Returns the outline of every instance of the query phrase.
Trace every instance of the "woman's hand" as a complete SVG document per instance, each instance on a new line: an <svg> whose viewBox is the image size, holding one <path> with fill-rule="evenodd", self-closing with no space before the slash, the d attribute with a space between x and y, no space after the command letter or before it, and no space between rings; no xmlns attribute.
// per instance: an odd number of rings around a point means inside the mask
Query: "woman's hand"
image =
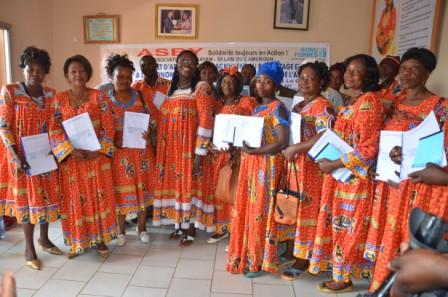
<svg viewBox="0 0 448 297"><path fill-rule="evenodd" d="M30 166L25 159L18 154L19 153L14 152L13 155L13 162L15 163L16 167L17 173L21 173L26 172L29 168L30 170Z"/></svg>
<svg viewBox="0 0 448 297"><path fill-rule="evenodd" d="M318 161L319 167L321 171L328 174L337 169L340 168L345 167L339 159L337 160L331 161L325 158Z"/></svg>
<svg viewBox="0 0 448 297"><path fill-rule="evenodd" d="M193 163L193 167L192 174L194 176L199 176L201 174L202 170L202 162L203 156L199 155L195 155Z"/></svg>
<svg viewBox="0 0 448 297"><path fill-rule="evenodd" d="M292 146L290 146L288 147L281 152L288 161L291 161L295 159L297 154L294 147Z"/></svg>
<svg viewBox="0 0 448 297"><path fill-rule="evenodd" d="M402 148L400 146L397 146L393 147L389 154L389 156L394 163L398 165L401 165L402 159Z"/></svg>
<svg viewBox="0 0 448 297"><path fill-rule="evenodd" d="M2 282L0 284L0 297L16 297L16 285L15 280L12 274L13 273L5 273L3 276Z"/></svg>
<svg viewBox="0 0 448 297"><path fill-rule="evenodd" d="M246 141L243 141L243 147L240 149L244 152L248 154L256 154L258 153L258 149L257 148L253 148L248 145Z"/></svg>
<svg viewBox="0 0 448 297"><path fill-rule="evenodd" d="M415 183L421 182L426 184L441 185L447 185L448 183L448 173L443 170L442 168L435 164L431 163L427 163L425 169L409 174L409 176L412 182Z"/></svg>
<svg viewBox="0 0 448 297"><path fill-rule="evenodd" d="M95 151L90 151L79 149L75 149L72 153L73 156L79 160L86 161L94 159L99 156L99 153Z"/></svg>

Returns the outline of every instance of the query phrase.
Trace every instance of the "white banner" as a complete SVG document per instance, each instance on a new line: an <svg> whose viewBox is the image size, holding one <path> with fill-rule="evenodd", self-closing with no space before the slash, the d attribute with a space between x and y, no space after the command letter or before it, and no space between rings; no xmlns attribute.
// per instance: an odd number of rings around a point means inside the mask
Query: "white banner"
<svg viewBox="0 0 448 297"><path fill-rule="evenodd" d="M129 44L105 45L101 46L101 60L104 62L110 54L114 53L127 54L134 63L136 70L134 74L134 80L142 79L142 75L139 65L140 58L145 55L151 55L155 57L159 65L158 71L160 76L164 78L171 79L175 64L176 57L182 50L187 49L191 50L196 53L199 58L200 62L208 60L216 64L218 70L222 69L226 66L237 65L239 69L245 64L252 64L257 68L264 62L277 60L282 63L285 74L283 85L293 89L297 89L298 76L297 71L300 65L305 59L318 60L329 64L330 56L329 43L239 43L189 43ZM102 76L103 82L109 81L105 72L103 69Z"/></svg>

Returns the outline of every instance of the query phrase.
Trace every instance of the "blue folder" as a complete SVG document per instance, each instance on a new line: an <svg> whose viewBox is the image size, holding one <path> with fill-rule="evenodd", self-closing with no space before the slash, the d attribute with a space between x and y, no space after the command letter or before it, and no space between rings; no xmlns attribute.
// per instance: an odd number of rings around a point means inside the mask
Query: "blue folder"
<svg viewBox="0 0 448 297"><path fill-rule="evenodd" d="M331 160L331 161L339 159L341 157L341 153L330 143L327 143L317 155L316 154L315 161L317 161L325 158L326 159Z"/></svg>
<svg viewBox="0 0 448 297"><path fill-rule="evenodd" d="M445 153L444 148L444 134L443 130L427 136L420 139L417 148L414 160L411 168L422 168L426 167L426 164L430 162L439 165L441 165L443 161L443 154Z"/></svg>

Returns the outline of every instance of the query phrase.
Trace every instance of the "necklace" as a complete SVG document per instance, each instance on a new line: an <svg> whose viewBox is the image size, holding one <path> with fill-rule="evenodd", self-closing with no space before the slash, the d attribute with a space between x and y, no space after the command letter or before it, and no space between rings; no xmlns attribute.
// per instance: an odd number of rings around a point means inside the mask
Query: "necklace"
<svg viewBox="0 0 448 297"><path fill-rule="evenodd" d="M88 91L84 91L80 96L78 96L72 91L74 90L70 90L69 95L70 93L70 97L71 105L75 107L75 108L79 108L81 105L87 101L88 101Z"/></svg>

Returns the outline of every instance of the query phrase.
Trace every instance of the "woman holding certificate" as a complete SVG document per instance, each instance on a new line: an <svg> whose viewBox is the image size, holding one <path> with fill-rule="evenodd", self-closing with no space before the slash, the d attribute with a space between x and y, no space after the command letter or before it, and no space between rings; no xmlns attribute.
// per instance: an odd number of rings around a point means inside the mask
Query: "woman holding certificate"
<svg viewBox="0 0 448 297"><path fill-rule="evenodd" d="M363 250L367 235L373 198L373 183L368 174L368 170L374 163L377 157L380 132L383 124L382 115L382 103L376 92L379 90L379 70L374 58L366 55L360 54L348 58L345 63L347 67L344 76L344 83L354 96L352 105L342 108L337 116L333 131L354 150L333 161L326 159L319 160L319 168L325 173L322 191L317 227L309 269L310 273L316 274L329 268L328 263L332 262L332 272L333 280L324 282L319 285L319 289L325 292L334 293L344 292L352 290L351 277L363 277L368 275L373 265L369 265L363 258ZM335 169L348 168L352 174L349 180L343 181L336 180L331 174Z"/></svg>
<svg viewBox="0 0 448 297"><path fill-rule="evenodd" d="M175 224L175 231L170 235L171 239L181 239L180 246L188 246L192 244L195 238L196 228L203 229L210 231L214 230L213 223L214 208L213 203L214 186L212 181L213 177L212 157L208 152L213 126L213 105L212 90L206 82L199 82L198 58L192 51L183 51L177 56L175 69L168 97L162 104L157 136L156 169L156 184L154 196L154 210L153 221L154 225L167 224Z"/></svg>
<svg viewBox="0 0 448 297"><path fill-rule="evenodd" d="M446 191L446 187L430 185L422 183L413 183L409 180L405 180L398 183L379 182L376 187L375 194L376 198L374 202L371 225L365 253L369 260L376 260L376 266L371 286L372 291L376 290L384 281L390 272L387 265L398 253L401 242L409 239L408 230L408 218L411 208L419 207L431 213L444 217L448 202L445 195L440 194ZM425 85L430 74L435 68L437 63L435 55L429 50L422 48L410 48L402 57L399 72L399 77L403 93L399 98L398 103L393 107L389 116L386 120L384 130L395 131L408 131L418 126L433 111L440 125L445 124L448 117L448 102L427 89ZM398 147L393 149L390 155L395 162L401 164L401 149Z"/></svg>
<svg viewBox="0 0 448 297"><path fill-rule="evenodd" d="M253 109L256 105L255 99L250 97L241 97L240 94L243 87L242 77L236 66L230 66L223 69L218 78L216 87L218 96L222 99L218 108L217 113L222 114L251 115ZM208 239L207 243L215 243L229 236L229 228L232 208L234 206L230 204L224 204L217 200L215 195L215 234ZM230 162L235 166L239 165L240 151L234 147L226 151L217 151L214 157L213 163L214 175L214 184L217 185L219 173L224 166ZM232 170L238 170L234 166Z"/></svg>
<svg viewBox="0 0 448 297"><path fill-rule="evenodd" d="M152 204L153 179L149 177L154 170L155 159L153 148L146 140L149 133L149 111L141 95L143 93L131 88L132 76L134 69L133 62L129 60L127 56L115 54L108 58L106 69L108 75L112 80L114 88L108 91L107 93L115 123L115 144L116 148L112 162L112 168L119 229L117 246L122 246L126 243L125 230L125 219L127 214L134 213L138 214L137 227L138 238L145 243L149 242L149 234L146 230L146 207Z"/></svg>
<svg viewBox="0 0 448 297"><path fill-rule="evenodd" d="M101 92L85 86L92 74L92 66L84 56L76 55L67 59L64 64L64 74L72 89L56 94L55 116L50 123L50 137L53 152L60 163L60 171L61 185L63 197L61 205L62 225L65 243L70 247L69 259L81 254L88 248L96 248L99 255L103 257L108 257L107 243L116 237L116 223L115 200L113 191L111 158L114 151L113 139L115 134L113 117L109 105Z"/></svg>
<svg viewBox="0 0 448 297"><path fill-rule="evenodd" d="M33 241L34 225L40 224L40 237L38 242L44 252L62 256L62 252L48 239L48 223L57 220L59 216L60 190L58 177L55 171L32 176L25 152L21 143L21 137L43 135L48 138L49 121L52 115L51 108L54 103L55 90L43 86L45 77L49 72L51 64L47 51L32 47L27 47L21 56L19 65L23 70L24 82L7 85L3 87L0 97L0 135L3 143L0 147L2 157L7 156L7 163L1 164L2 174L7 174L7 185L6 200L0 202L0 216L7 215L16 217L18 222L23 224L26 244L25 249L26 266L37 270L41 269L41 263L37 257Z"/></svg>
<svg viewBox="0 0 448 297"><path fill-rule="evenodd" d="M227 271L234 273L244 273L246 277L253 278L262 275L263 271L274 272L278 271L277 243L278 239L278 226L274 220L274 198L277 188L284 161L281 151L287 146L289 138L290 115L285 105L275 97L275 92L280 86L284 75L282 67L279 62L268 62L261 65L257 74L256 89L259 99L259 105L253 110L253 116L263 118L264 122L263 134L261 147L257 148L249 147L244 141L243 151L232 219L228 258L227 263Z"/></svg>
<svg viewBox="0 0 448 297"><path fill-rule="evenodd" d="M299 206L294 244L294 256L297 258L294 264L286 269L282 275L282 279L291 280L297 279L309 266L309 258L312 252L316 231L317 219L320 207L320 198L322 190L323 175L319 168L318 164L307 156L307 153L325 130L332 128L335 116L332 102L322 97L321 92L325 90L329 81L329 73L328 68L325 63L316 61L304 64L298 69L299 79L299 88L302 93L304 100L294 107L293 111L298 113L302 116L301 127L301 142L296 144L291 145L283 151L284 157L295 164L297 171L292 171L291 178L289 182L291 190L299 192L304 201ZM299 189L296 188L298 183Z"/></svg>

